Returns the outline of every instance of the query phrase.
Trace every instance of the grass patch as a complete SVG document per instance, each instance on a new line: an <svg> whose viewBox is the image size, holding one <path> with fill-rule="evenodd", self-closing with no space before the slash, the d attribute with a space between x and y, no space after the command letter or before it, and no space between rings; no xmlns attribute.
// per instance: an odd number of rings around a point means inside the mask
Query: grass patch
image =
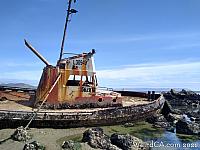
<svg viewBox="0 0 200 150"><path fill-rule="evenodd" d="M176 134L179 139L186 142L193 142L199 140L200 140L200 137L196 135L190 135L180 134Z"/></svg>
<svg viewBox="0 0 200 150"><path fill-rule="evenodd" d="M114 133L125 134L129 134L137 137L142 139L143 140L148 140L150 139L157 138L161 137L164 132L164 130L160 128L156 128L152 127L152 125L144 121L140 122L138 122L132 127L124 127L124 125L105 126L101 127L104 129L104 133L110 136L110 135Z"/></svg>

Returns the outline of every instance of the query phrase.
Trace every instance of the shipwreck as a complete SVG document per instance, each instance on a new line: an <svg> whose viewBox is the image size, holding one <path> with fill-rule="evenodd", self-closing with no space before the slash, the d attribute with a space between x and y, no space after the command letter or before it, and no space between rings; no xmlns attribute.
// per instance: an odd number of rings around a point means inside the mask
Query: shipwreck
<svg viewBox="0 0 200 150"><path fill-rule="evenodd" d="M155 94L155 92L148 92L148 93L128 91L115 91L111 89L100 88L97 79L97 75L95 71L94 59L95 51L93 48L90 52L79 54L64 52L64 45L70 16L77 12L76 10L71 8L76 1L69 0L67 13L60 53L60 56L55 66L50 64L33 46L25 40L25 44L45 65L37 89L2 86L0 88L0 128L23 126L29 127L52 127L56 128L73 127L90 126L105 125L118 124L135 121L149 117L158 111L163 107L165 100L162 94ZM63 57L68 54L68 57Z"/></svg>

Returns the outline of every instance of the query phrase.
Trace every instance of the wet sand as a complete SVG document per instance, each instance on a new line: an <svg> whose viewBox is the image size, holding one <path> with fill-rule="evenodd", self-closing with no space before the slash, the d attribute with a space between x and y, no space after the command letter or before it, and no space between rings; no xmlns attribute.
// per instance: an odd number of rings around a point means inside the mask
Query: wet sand
<svg viewBox="0 0 200 150"><path fill-rule="evenodd" d="M41 129L31 128L33 129L29 130L29 134L30 132L33 136L31 140L28 141L31 142L36 140L45 146L46 148L46 150L60 150L62 149L61 146L64 140L69 140L69 138L77 135L81 136L86 129L87 131L87 128L83 128L65 129ZM8 138L14 133L15 129L3 129L1 130L0 131L0 150L22 150L25 144L25 142L22 142L14 141L11 139ZM93 150L90 146L85 143L82 143L81 146L83 150Z"/></svg>
<svg viewBox="0 0 200 150"><path fill-rule="evenodd" d="M46 150L62 150L61 146L63 142L63 141L72 140L78 142L80 142L82 138L83 132L87 130L89 128L84 128L80 128L60 129L45 128L41 129L31 128L32 129L28 131L33 135L33 138L28 142L31 142L35 140L46 146ZM152 138L152 135L157 138L160 137L163 131L161 129L157 129L153 128L151 124L144 122L136 122L138 123L134 123L134 127L126 127L123 125L106 126L102 126L104 133L108 135L109 136L114 133L126 134L130 134L137 137L141 139ZM1 130L0 131L0 141L2 141L2 144L0 144L0 150L13 150L11 149L18 150L22 150L25 143L23 142L18 142L8 138L14 133L15 129L3 129ZM85 143L81 143L81 150L95 150L89 146L89 145ZM5 140L8 139L7 141Z"/></svg>

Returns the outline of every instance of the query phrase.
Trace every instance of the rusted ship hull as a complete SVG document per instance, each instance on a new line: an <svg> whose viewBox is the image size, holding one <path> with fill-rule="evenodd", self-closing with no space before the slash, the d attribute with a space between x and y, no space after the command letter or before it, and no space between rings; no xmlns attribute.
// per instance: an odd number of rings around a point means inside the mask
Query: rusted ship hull
<svg viewBox="0 0 200 150"><path fill-rule="evenodd" d="M105 125L109 125L122 124L128 122L132 122L144 119L149 117L155 113L163 107L165 100L162 95L157 95L158 98L145 104L131 105L130 106L116 107L87 109L77 109L51 110L41 110L37 115L29 127L44 127L59 128L76 127L80 127ZM28 111L16 111L0 110L0 128L12 128L20 126L24 126L27 124L34 114L34 112Z"/></svg>

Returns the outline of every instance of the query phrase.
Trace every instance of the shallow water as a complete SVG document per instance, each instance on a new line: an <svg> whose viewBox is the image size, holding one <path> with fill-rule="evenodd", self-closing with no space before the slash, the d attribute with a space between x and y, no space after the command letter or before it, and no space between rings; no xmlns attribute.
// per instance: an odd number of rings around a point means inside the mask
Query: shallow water
<svg viewBox="0 0 200 150"><path fill-rule="evenodd" d="M200 148L200 141L199 139L191 141L184 140L180 138L175 134L177 133L173 133L171 132L165 131L162 136L163 137L161 137L157 139L156 138L146 142L150 143L150 148L151 146L152 150L166 150L164 149L169 150L169 149L172 150L192 150L190 149L195 150L199 150Z"/></svg>

